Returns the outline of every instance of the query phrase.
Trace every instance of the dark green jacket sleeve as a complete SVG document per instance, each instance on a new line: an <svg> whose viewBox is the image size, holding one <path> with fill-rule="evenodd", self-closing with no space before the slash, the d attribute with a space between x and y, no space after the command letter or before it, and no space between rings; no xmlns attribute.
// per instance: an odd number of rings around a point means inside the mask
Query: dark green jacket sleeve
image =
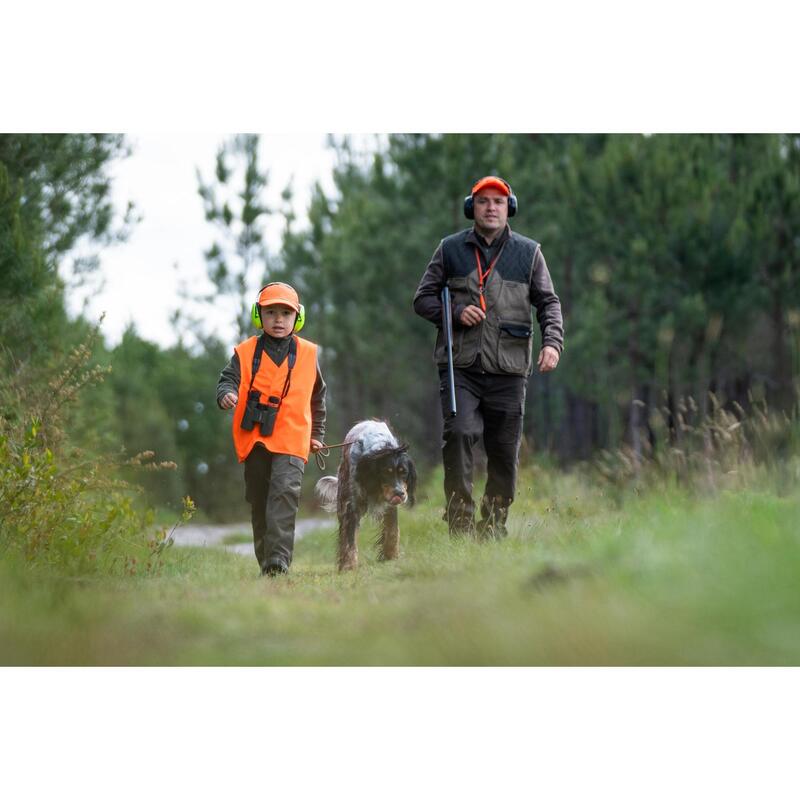
<svg viewBox="0 0 800 800"><path fill-rule="evenodd" d="M241 373L238 354L234 352L234 354L229 362L225 367L220 374L218 382L216 396L217 404L221 409L220 402L223 396L229 392L231 392L238 395L238 390L241 377Z"/></svg>
<svg viewBox="0 0 800 800"><path fill-rule="evenodd" d="M530 292L531 305L536 309L536 314L542 337L542 347L551 346L561 353L564 345L564 327L560 301L554 289L551 277L540 247L535 254L531 275Z"/></svg>

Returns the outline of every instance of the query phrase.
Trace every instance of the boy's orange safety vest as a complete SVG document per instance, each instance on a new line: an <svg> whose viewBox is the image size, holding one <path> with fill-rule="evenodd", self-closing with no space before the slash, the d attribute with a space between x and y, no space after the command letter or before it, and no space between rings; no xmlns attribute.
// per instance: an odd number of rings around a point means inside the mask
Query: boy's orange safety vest
<svg viewBox="0 0 800 800"><path fill-rule="evenodd" d="M272 434L262 437L259 423L250 431L241 428L240 424L244 415L254 358L259 336L253 336L234 348L238 356L241 374L238 393L238 401L234 412L232 430L235 450L239 461L243 462L257 443L261 442L269 452L298 456L306 462L309 454L312 425L311 410L311 398L317 375L317 346L309 341L296 336L297 353L287 392L281 402ZM280 397L285 387L289 366L289 355L279 367L264 353L252 384L252 390L260 390L264 404L270 395Z"/></svg>

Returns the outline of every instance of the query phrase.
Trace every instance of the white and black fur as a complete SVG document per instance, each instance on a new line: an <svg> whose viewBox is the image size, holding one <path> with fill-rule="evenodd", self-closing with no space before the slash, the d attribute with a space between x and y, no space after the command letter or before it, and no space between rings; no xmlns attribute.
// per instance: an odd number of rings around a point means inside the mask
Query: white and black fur
<svg viewBox="0 0 800 800"><path fill-rule="evenodd" d="M357 568L358 562L357 534L361 518L369 511L380 521L380 533L376 540L379 560L397 559L399 555L399 533L397 506L407 502L410 508L414 504L417 478L414 464L407 452L407 446L399 443L384 421L367 419L354 425L347 434L337 477L324 476L316 483L316 495L323 509L330 512L337 511L339 523L337 565L340 571Z"/></svg>

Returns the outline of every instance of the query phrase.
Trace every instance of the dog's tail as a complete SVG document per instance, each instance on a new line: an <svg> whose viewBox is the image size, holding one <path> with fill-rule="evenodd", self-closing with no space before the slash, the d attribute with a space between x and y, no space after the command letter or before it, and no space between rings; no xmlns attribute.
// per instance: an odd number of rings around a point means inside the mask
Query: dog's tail
<svg viewBox="0 0 800 800"><path fill-rule="evenodd" d="M338 478L334 476L323 476L317 483L315 489L315 495L320 506L325 512L335 512L337 508Z"/></svg>

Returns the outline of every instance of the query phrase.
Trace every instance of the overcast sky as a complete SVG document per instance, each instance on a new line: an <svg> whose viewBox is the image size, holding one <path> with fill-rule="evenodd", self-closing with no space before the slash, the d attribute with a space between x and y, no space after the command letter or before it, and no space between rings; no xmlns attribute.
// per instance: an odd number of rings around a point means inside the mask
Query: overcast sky
<svg viewBox="0 0 800 800"><path fill-rule="evenodd" d="M168 319L179 302L178 289L180 280L201 291L207 283L203 253L213 241L215 229L205 221L202 202L197 191L196 168L208 179L213 171L217 149L227 134L130 134L127 139L133 147L133 155L113 165L115 203L122 214L129 200L134 202L141 219L126 242L102 250L100 273L104 285L98 294L93 286L69 292L70 311L76 313L85 306L86 317L96 320L105 311L102 333L110 344L118 342L126 326L133 321L140 336L167 346L176 340ZM262 167L269 170L267 201L278 207L282 190L292 179L299 226L305 223L311 187L318 179L329 192L333 188L332 173L336 154L326 146L325 134L263 134L260 155ZM209 320L225 340L236 338L227 312L210 310ZM276 215L267 219L268 244L273 254L280 249L281 218Z"/></svg>

